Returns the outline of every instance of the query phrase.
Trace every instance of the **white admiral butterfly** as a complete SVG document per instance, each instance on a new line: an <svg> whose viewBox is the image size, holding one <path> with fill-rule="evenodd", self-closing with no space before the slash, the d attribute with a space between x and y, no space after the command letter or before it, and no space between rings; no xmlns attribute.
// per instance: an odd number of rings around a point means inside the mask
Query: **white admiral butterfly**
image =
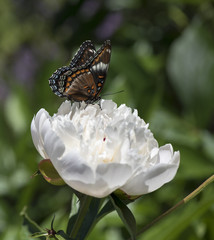
<svg viewBox="0 0 214 240"><path fill-rule="evenodd" d="M90 40L86 40L80 47L78 51L73 58L69 66L62 67L55 71L49 79L49 84L53 92L60 97L66 97L70 100L77 101L77 102L84 101L87 103L92 103L100 99L99 95L104 85L108 69L111 55L111 45L110 40L106 40L99 50L98 48L97 52L93 44Z"/></svg>

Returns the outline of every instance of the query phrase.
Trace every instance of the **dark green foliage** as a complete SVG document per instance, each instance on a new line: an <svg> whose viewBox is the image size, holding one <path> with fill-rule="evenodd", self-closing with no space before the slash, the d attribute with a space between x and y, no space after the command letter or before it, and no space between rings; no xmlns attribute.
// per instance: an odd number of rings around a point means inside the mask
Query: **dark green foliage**
<svg viewBox="0 0 214 240"><path fill-rule="evenodd" d="M22 226L23 219L19 214L24 206L28 205L28 214L43 228L49 228L54 213L55 217L54 227L56 231L61 230L65 232L69 216L72 191L68 186L59 187L48 184L41 176L30 178L38 168L38 164L41 158L33 145L30 130L31 120L40 108L44 108L51 114L55 113L63 100L54 95L48 85L48 79L57 68L67 64L81 43L87 39L93 40L96 46L102 44L104 39L110 39L112 43L112 57L106 82L102 94L124 90L123 93L104 97L138 109L140 116L147 122L161 145L170 142L176 150L181 150L181 165L174 180L155 192L144 196L129 206L136 218L138 228L142 227L176 203L192 191L214 172L214 33L214 6L211 0L198 1L194 0L170 1L146 0L142 1L138 0L117 1L111 0L75 0L47 1L2 0L0 12L0 143L0 240L18 240L29 239L31 229ZM213 186L209 186L200 196L137 239L165 239L169 240L182 239L189 240L214 239L213 223L214 215ZM101 221L87 238L92 240L123 239L129 237L116 213L112 213Z"/></svg>

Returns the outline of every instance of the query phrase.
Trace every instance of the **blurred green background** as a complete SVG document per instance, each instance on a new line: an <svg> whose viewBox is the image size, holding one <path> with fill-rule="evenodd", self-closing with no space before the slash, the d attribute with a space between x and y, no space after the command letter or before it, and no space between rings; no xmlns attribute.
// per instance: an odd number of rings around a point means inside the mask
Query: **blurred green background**
<svg viewBox="0 0 214 240"><path fill-rule="evenodd" d="M0 240L30 239L26 226L22 228L23 218L19 215L24 206L28 206L28 214L44 228L49 228L54 212L56 216L55 225L56 230L64 229L69 214L71 193L70 187L58 187L50 185L40 176L31 179L41 158L35 149L31 137L30 128L31 120L40 108L44 108L52 115L64 100L53 94L48 84L48 79L57 68L67 64L83 41L90 38L98 48L106 38L112 41L112 58L103 94L124 90L124 93L104 97L113 100L120 104L124 103L133 108L137 108L141 117L150 124L151 129L161 145L171 142L175 150L181 150L181 164L175 179L155 192L142 197L130 206L141 228L180 200L193 190L214 172L214 2L207 0L108 0L104 1L94 0L44 0L40 1L8 0L0 0L0 134ZM138 238L146 240L179 239L214 239L214 187L211 185L199 196ZM100 240L119 240L128 238L127 233L116 214L111 214L99 223L87 239Z"/></svg>

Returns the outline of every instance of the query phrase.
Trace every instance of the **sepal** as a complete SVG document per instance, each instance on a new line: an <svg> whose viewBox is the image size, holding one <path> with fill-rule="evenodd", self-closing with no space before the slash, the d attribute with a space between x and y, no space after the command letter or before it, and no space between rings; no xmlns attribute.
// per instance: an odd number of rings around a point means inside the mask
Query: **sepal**
<svg viewBox="0 0 214 240"><path fill-rule="evenodd" d="M39 170L42 175L46 181L54 185L61 186L61 185L65 185L65 183L56 170L53 165L50 159L45 159L41 161L40 160L39 166Z"/></svg>

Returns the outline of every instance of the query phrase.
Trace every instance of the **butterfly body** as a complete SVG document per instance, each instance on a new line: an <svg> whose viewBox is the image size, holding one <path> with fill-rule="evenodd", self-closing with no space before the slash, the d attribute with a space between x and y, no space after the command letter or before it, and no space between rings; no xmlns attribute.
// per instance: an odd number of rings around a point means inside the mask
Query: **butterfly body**
<svg viewBox="0 0 214 240"><path fill-rule="evenodd" d="M86 40L80 47L79 51L75 55L72 60L69 66L62 67L56 70L52 75L49 80L49 84L53 92L60 97L66 97L70 100L77 101L84 101L88 103L92 103L96 101L100 98L99 96L105 82L106 77L109 65L111 53L111 45L109 40L106 40L99 50L96 51L93 44L90 40Z"/></svg>

